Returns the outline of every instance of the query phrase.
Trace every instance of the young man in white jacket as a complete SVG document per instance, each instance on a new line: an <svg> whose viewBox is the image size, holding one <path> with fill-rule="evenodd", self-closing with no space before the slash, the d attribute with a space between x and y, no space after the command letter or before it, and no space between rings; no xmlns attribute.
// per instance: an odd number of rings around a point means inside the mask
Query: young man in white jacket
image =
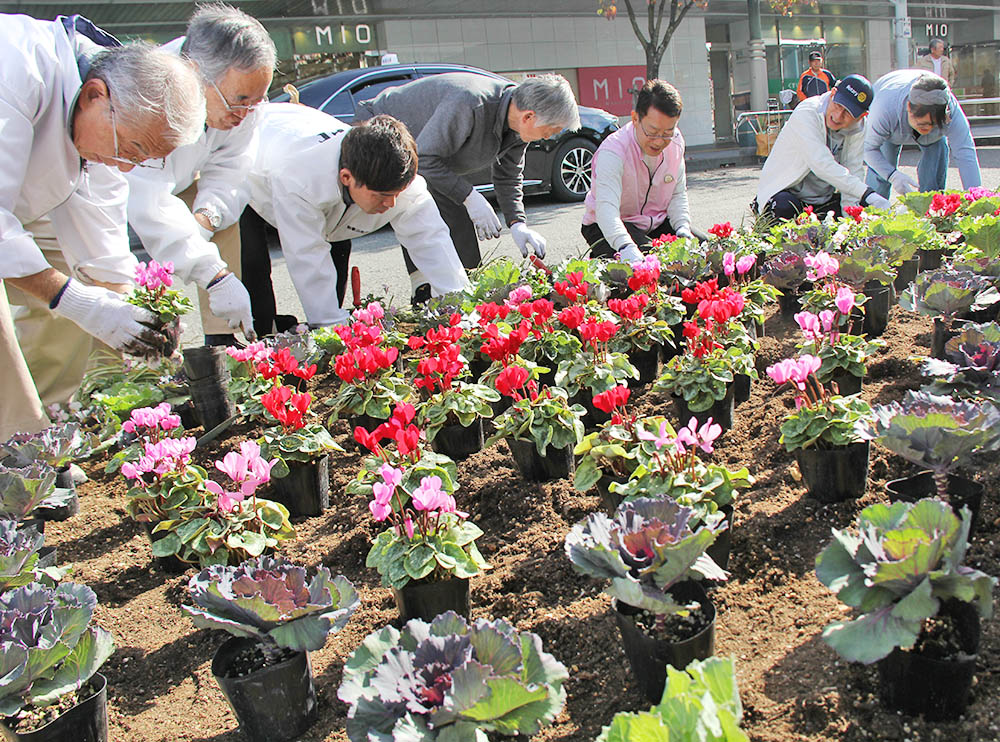
<svg viewBox="0 0 1000 742"><path fill-rule="evenodd" d="M202 75L207 108L207 127L197 141L168 155L163 170L146 169L129 173L128 220L151 256L160 262L172 261L177 277L198 284L206 345L231 344L236 341L233 332L241 329L253 339L250 297L240 280L239 191L252 163L256 141L254 108L266 98L277 56L273 42L261 23L242 11L221 3L201 7L190 19L185 36L163 47L190 59Z"/></svg>
<svg viewBox="0 0 1000 742"><path fill-rule="evenodd" d="M782 129L763 167L754 206L762 213L781 219L793 218L808 206L812 206L816 214L821 216L831 211L840 218L842 206L860 204L887 207L889 202L866 185L864 180L863 161L865 127L863 119L872 102L872 85L862 75L848 75L834 89L824 94L808 98L799 103Z"/></svg>
<svg viewBox="0 0 1000 742"><path fill-rule="evenodd" d="M443 221L422 177L417 174L417 152L414 140L402 123L388 116L378 116L353 128L318 110L290 103L271 103L258 108L259 147L247 184L248 202L263 219L277 229L289 272L311 327L328 326L346 322L350 314L341 308L337 293L337 274L328 243L364 236L390 223L400 242L430 284L434 296L468 287L467 276Z"/></svg>
<svg viewBox="0 0 1000 742"><path fill-rule="evenodd" d="M0 174L0 278L7 288L14 288L113 348L142 355L162 352L167 344L157 318L104 287L130 283L136 261L129 251L125 223L126 183L120 173L169 154L174 148L194 141L204 126L204 98L194 70L186 62L144 45L123 46L81 16L42 21L23 16L2 15L0 21L0 119L3 123L0 152L4 166ZM47 424L39 396L20 350L5 293L0 290L0 367L4 383L0 406L0 441L17 432L36 432ZM64 271L52 266L43 247L47 243L63 259ZM43 218L49 235L44 237L34 231Z"/></svg>

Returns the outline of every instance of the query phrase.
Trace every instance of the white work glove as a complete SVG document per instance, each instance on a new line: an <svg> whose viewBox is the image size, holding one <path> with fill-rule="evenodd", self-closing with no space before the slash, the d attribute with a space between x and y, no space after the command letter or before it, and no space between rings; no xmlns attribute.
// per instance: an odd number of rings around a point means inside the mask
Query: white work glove
<svg viewBox="0 0 1000 742"><path fill-rule="evenodd" d="M463 203L475 227L478 240L486 240L499 237L502 229L502 223L485 197L474 189Z"/></svg>
<svg viewBox="0 0 1000 742"><path fill-rule="evenodd" d="M630 243L619 251L619 260L630 265L644 261L644 255L635 244Z"/></svg>
<svg viewBox="0 0 1000 742"><path fill-rule="evenodd" d="M531 247L535 255L540 258L544 258L546 253L546 240L538 233L528 228L524 222L516 222L510 226L510 233L521 253L524 258L528 257L528 248Z"/></svg>
<svg viewBox="0 0 1000 742"><path fill-rule="evenodd" d="M890 200L877 193L872 192L866 199L866 206L871 206L882 209L888 209L890 205Z"/></svg>
<svg viewBox="0 0 1000 742"><path fill-rule="evenodd" d="M674 232L678 238L693 239L693 234L689 227L681 227Z"/></svg>
<svg viewBox="0 0 1000 742"><path fill-rule="evenodd" d="M910 192L914 192L919 190L918 184L911 178L898 169L889 177L889 181L897 193L905 195Z"/></svg>
<svg viewBox="0 0 1000 742"><path fill-rule="evenodd" d="M153 357L164 354L170 347L170 340L159 329L163 325L154 314L143 308L127 303L118 295L104 288L87 286L71 278L53 310L55 313L74 322L87 332L116 350L133 355Z"/></svg>
<svg viewBox="0 0 1000 742"><path fill-rule="evenodd" d="M206 289L209 297L211 313L217 317L225 320L233 331L242 329L243 333L248 341L253 342L256 338L253 326L250 296L241 281L233 273L229 273Z"/></svg>

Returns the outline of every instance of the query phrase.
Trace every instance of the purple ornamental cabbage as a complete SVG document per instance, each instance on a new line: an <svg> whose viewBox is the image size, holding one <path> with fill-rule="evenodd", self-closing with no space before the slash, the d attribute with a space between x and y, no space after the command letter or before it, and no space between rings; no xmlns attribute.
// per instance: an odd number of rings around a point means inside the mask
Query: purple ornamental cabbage
<svg viewBox="0 0 1000 742"><path fill-rule="evenodd" d="M26 467L38 462L47 464L57 470L89 452L89 443L87 437L83 434L79 423L64 423L51 426L37 433L29 434L16 434L0 445L0 453L10 457L14 460L6 462L8 466Z"/></svg>
<svg viewBox="0 0 1000 742"><path fill-rule="evenodd" d="M8 467L0 464L0 516L12 517L18 519L26 519L37 506L44 504L54 506L65 504L66 500L74 494L72 490L56 490L55 485L56 472L45 463L35 463L28 467L22 468Z"/></svg>
<svg viewBox="0 0 1000 742"><path fill-rule="evenodd" d="M344 576L331 577L328 568L320 566L311 580L307 580L306 570L281 558L261 556L235 566L213 565L190 578L188 589L195 606L182 606L199 628L222 629L235 636L257 640L265 653L276 653L279 647L297 651L314 651L323 648L329 633L336 633L344 627L361 602L353 586Z"/></svg>
<svg viewBox="0 0 1000 742"><path fill-rule="evenodd" d="M933 393L957 396L966 399L987 399L995 405L1000 404L1000 340L990 341L978 326L967 327L960 335L949 340L945 346L945 360L929 358L924 360L921 370L924 375L933 378L928 390Z"/></svg>
<svg viewBox="0 0 1000 742"><path fill-rule="evenodd" d="M347 733L351 742L395 742L399 740L477 742L502 735L533 735L555 718L565 706L566 693L562 683L569 677L564 665L542 650L541 638L530 632L518 632L505 620L469 622L450 611L436 617L430 624L418 619L410 620L400 632L390 625L369 635L346 661L338 697L348 705Z"/></svg>
<svg viewBox="0 0 1000 742"><path fill-rule="evenodd" d="M610 579L611 583L606 592L618 600L637 608L649 610L658 615L674 613L687 607L677 603L669 593L670 588L683 580L703 578L722 580L728 575L704 552L726 526L725 520L713 526L703 525L693 532L689 524L694 511L668 498L638 498L620 505L613 519L602 513L594 513L573 526L565 541L565 550L577 571L592 577Z"/></svg>
<svg viewBox="0 0 1000 742"><path fill-rule="evenodd" d="M941 317L950 322L966 312L985 309L1000 300L1000 294L994 284L994 278L978 275L969 271L958 271L947 268L919 273L914 281L899 295L899 304L904 309L933 317Z"/></svg>
<svg viewBox="0 0 1000 742"><path fill-rule="evenodd" d="M806 279L807 267L804 262L802 253L791 251L785 251L765 262L760 270L763 281L783 291L796 291Z"/></svg>
<svg viewBox="0 0 1000 742"><path fill-rule="evenodd" d="M16 519L0 519L0 593L28 584L35 579L34 568L38 559L38 552L44 541L44 535L33 527L19 528Z"/></svg>

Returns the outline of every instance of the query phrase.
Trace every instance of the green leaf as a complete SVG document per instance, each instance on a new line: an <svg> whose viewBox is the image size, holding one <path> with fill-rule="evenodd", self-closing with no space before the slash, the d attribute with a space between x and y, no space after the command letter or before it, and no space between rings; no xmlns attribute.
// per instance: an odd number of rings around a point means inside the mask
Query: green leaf
<svg viewBox="0 0 1000 742"><path fill-rule="evenodd" d="M166 536L152 543L152 553L154 557L167 557L175 554L182 548L182 542L176 532L172 532Z"/></svg>
<svg viewBox="0 0 1000 742"><path fill-rule="evenodd" d="M498 731L512 733L518 732L517 719L507 721L503 718L515 713L519 708L547 699L548 692L546 688L541 687L530 690L517 681L510 678L494 677L487 681L490 692L486 698L463 712L460 716L474 721L489 722L495 725Z"/></svg>

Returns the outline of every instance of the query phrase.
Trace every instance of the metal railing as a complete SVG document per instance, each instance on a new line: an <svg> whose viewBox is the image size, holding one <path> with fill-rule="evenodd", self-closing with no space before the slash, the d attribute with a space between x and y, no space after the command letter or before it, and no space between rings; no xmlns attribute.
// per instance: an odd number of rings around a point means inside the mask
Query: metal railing
<svg viewBox="0 0 1000 742"><path fill-rule="evenodd" d="M740 126L745 122L749 122L751 130L754 134L761 132L761 118L766 120L778 117L779 123L782 117L792 113L792 109L772 109L768 110L742 112L737 115L734 125L734 137L738 137L740 133ZM983 105L1000 104L1000 97L992 97L990 98L981 98L959 99L958 102L966 113L967 119L972 123L990 120L1000 122L1000 106L998 106L998 113L990 114L972 114L968 108L972 106Z"/></svg>

